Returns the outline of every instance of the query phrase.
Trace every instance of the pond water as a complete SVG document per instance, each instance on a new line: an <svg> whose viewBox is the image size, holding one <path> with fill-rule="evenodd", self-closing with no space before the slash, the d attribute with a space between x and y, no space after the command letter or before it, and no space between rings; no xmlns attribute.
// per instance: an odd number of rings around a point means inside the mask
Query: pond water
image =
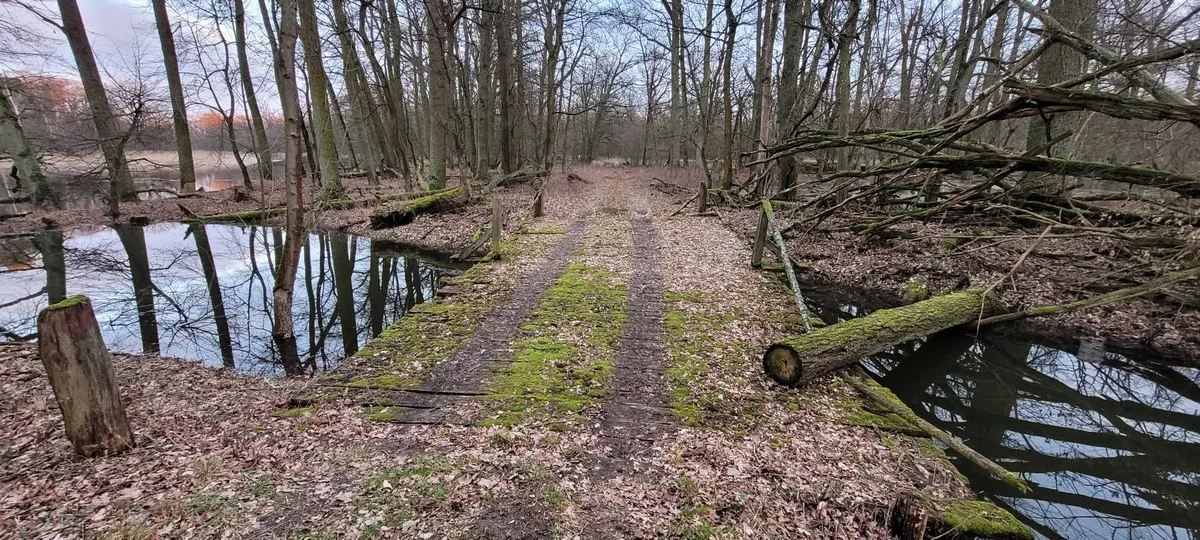
<svg viewBox="0 0 1200 540"><path fill-rule="evenodd" d="M1048 340L1014 338L990 334L976 336L946 332L864 360L863 365L922 417L963 440L971 447L1027 480L1034 489L1025 494L994 480L967 461L951 456L981 496L1004 507L1046 539L1109 538L1166 539L1195 538L1200 527L1200 374L1200 369L1147 361L1105 349L1102 340L1083 340L1071 348ZM857 309L844 305L838 315L823 309L823 317L834 320L852 315Z"/></svg>
<svg viewBox="0 0 1200 540"><path fill-rule="evenodd" d="M300 363L282 362L271 336L273 267L282 250L284 232L276 227L164 223L141 227L126 225L71 232L53 231L0 239L0 326L0 340L35 340L37 311L49 304L51 296L83 294L91 298L105 341L111 350L132 353L155 353L195 360L214 367L224 366L243 373L267 376L296 375L327 371L412 308L434 297L443 276L456 271L447 263L354 236L338 233L310 233L303 247L294 296L294 317Z"/></svg>

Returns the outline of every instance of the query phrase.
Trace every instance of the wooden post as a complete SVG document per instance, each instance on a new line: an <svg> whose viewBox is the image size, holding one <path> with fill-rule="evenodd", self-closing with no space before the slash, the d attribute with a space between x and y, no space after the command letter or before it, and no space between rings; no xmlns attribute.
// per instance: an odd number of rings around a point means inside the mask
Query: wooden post
<svg viewBox="0 0 1200 540"><path fill-rule="evenodd" d="M698 202L698 208L697 213L706 213L708 206L708 183L703 180L700 184L700 190Z"/></svg>
<svg viewBox="0 0 1200 540"><path fill-rule="evenodd" d="M501 240L501 204L498 197L493 197L492 206L492 218L491 233L492 253L499 255L500 244Z"/></svg>
<svg viewBox="0 0 1200 540"><path fill-rule="evenodd" d="M542 186L536 191L535 195L533 207L533 217L538 218L543 216L543 202L544 186Z"/></svg>
<svg viewBox="0 0 1200 540"><path fill-rule="evenodd" d="M116 454L133 448L135 443L119 394L119 390L111 363L111 356L105 345L89 299L84 296L73 296L43 309L38 318L38 341L39 353L64 419L65 432L78 454L88 457Z"/></svg>
<svg viewBox="0 0 1200 540"><path fill-rule="evenodd" d="M768 222L765 209L761 211L753 248L751 262L752 267L756 268L761 267L762 263L763 253L767 235Z"/></svg>

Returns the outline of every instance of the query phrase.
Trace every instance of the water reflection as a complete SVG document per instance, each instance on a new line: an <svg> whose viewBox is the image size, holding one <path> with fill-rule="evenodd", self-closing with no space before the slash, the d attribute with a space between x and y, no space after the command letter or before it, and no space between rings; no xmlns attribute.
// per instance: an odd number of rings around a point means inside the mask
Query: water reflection
<svg viewBox="0 0 1200 540"><path fill-rule="evenodd" d="M964 440L971 446L1029 481L1034 490L1024 494L994 480L963 460L955 461L978 492L1009 509L1045 538L1193 538L1200 526L1200 437L1200 369L1141 362L1103 349L1102 341L1084 341L1072 352L1037 342L985 335L981 338L946 332L866 360L863 364L922 417Z"/></svg>
<svg viewBox="0 0 1200 540"><path fill-rule="evenodd" d="M271 338L273 269L283 243L283 232L276 228L211 225L160 224L143 227L124 225L65 235L60 231L47 231L0 239L0 339L34 339L37 311L66 294L90 295L108 347L121 352L153 352L197 360L247 373L273 376L319 372L335 368L339 360L436 292L442 276L453 271L422 258L375 250L369 239L337 233L310 234L302 250L294 307L299 365L283 361Z"/></svg>

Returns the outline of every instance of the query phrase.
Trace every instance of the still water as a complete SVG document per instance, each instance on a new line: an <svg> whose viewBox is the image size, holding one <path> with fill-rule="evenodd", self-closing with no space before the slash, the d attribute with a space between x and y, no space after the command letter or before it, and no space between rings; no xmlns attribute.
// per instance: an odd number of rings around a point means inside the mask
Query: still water
<svg viewBox="0 0 1200 540"><path fill-rule="evenodd" d="M106 342L111 350L132 353L156 353L200 361L207 365L265 377L326 372L413 307L434 297L442 277L456 270L418 255L397 252L366 238L336 233L309 234L303 248L295 289L294 312L300 364L282 362L271 337L273 268L282 251L284 235L280 228L166 223L141 227L126 225L74 232L50 231L0 241L0 340L35 340L37 314L54 296L81 294L90 296Z"/></svg>
<svg viewBox="0 0 1200 540"><path fill-rule="evenodd" d="M923 418L965 441L968 445L1027 480L1034 489L1026 494L993 480L966 460L955 459L955 465L967 475L978 494L1010 511L1043 538L1164 539L1197 538L1200 518L1200 368L1141 360L1131 354L1106 350L1103 341L1086 339L1069 346L1054 341L983 334L942 333L863 361L865 367ZM856 307L821 309L823 318L834 320L854 316Z"/></svg>

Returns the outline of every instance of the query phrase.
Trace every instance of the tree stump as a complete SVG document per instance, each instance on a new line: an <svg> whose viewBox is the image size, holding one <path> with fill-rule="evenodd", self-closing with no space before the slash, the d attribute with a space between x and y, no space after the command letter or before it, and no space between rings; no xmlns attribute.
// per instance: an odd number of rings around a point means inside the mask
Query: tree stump
<svg viewBox="0 0 1200 540"><path fill-rule="evenodd" d="M119 390L111 363L111 356L105 345L89 299L84 296L73 296L43 309L38 318L38 340L39 354L63 416L65 432L78 454L88 457L116 454L134 448L135 442L119 394Z"/></svg>

